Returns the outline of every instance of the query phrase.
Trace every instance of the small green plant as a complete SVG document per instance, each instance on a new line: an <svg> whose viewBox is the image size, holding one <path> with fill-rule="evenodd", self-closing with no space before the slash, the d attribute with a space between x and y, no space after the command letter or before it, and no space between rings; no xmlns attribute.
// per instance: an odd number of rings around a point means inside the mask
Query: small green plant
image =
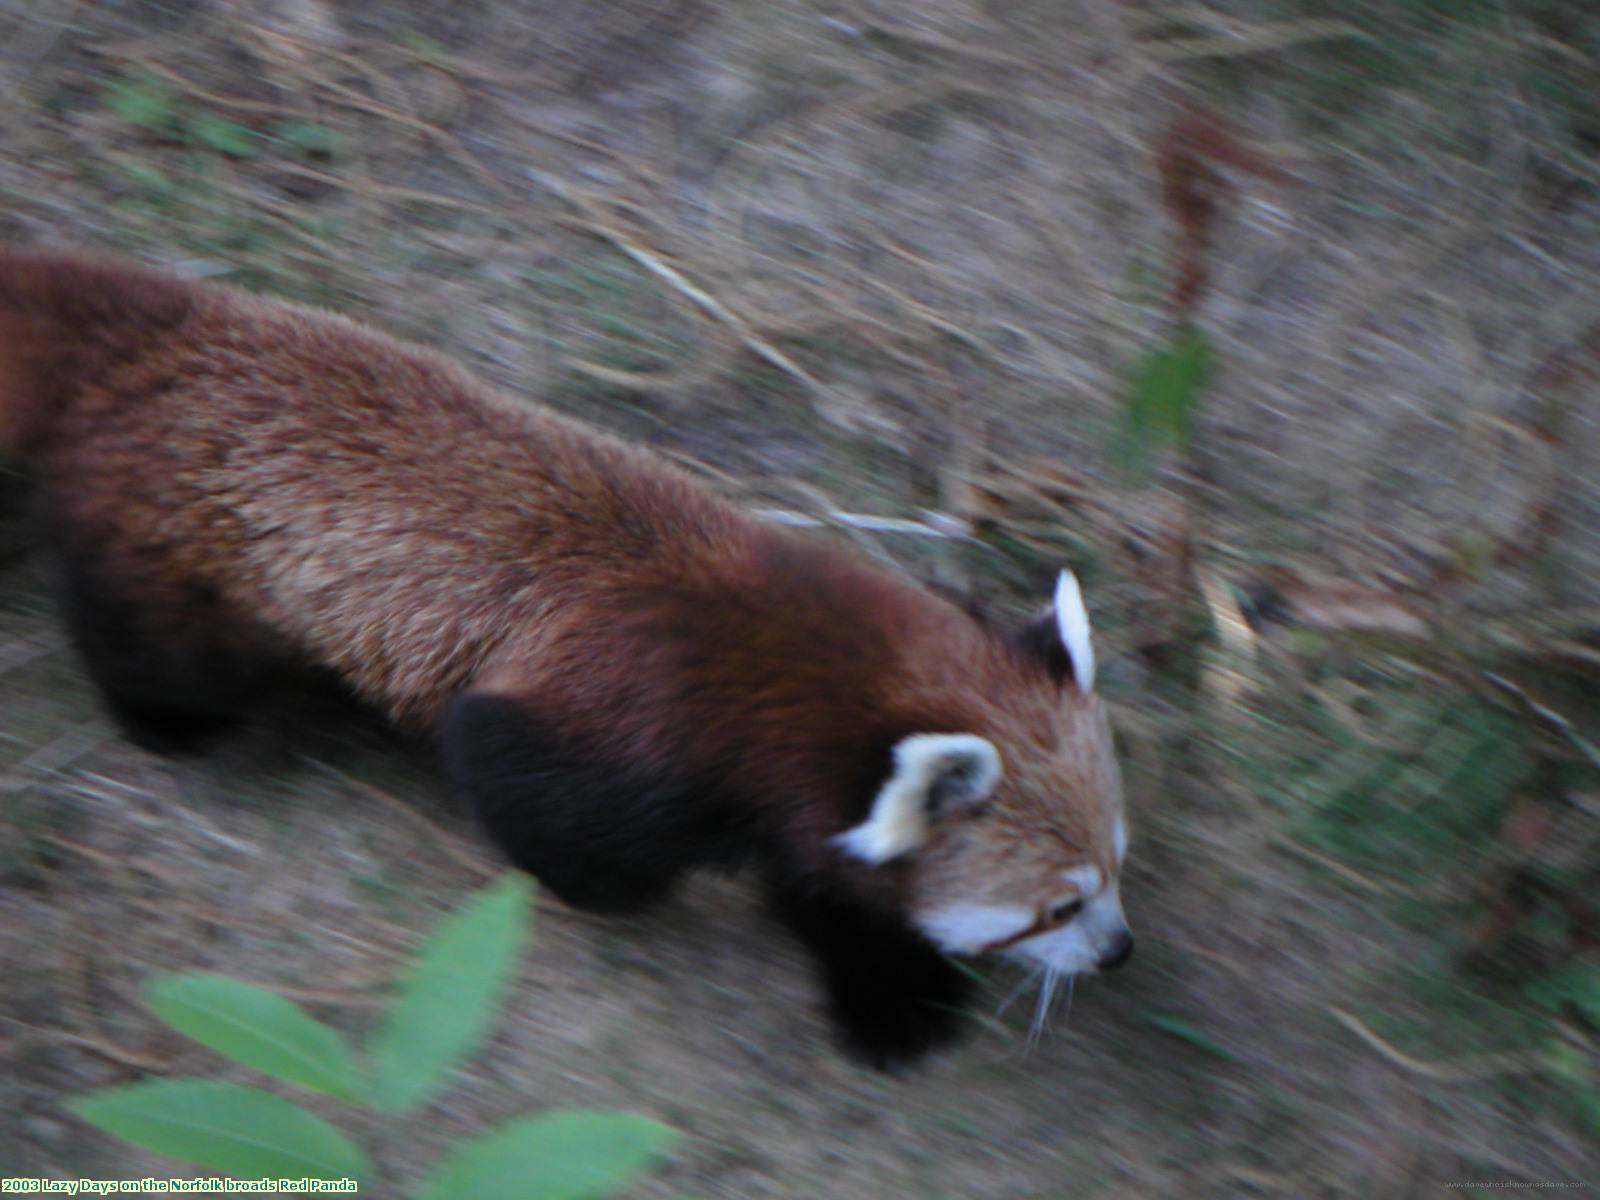
<svg viewBox="0 0 1600 1200"><path fill-rule="evenodd" d="M186 132L189 138L201 146L229 157L238 158L254 157L258 152L258 135L252 130L236 122L208 113L198 113L186 120Z"/></svg>
<svg viewBox="0 0 1600 1200"><path fill-rule="evenodd" d="M304 156L318 158L331 158L336 154L339 144L338 135L326 125L304 120L291 120L275 124L268 131L268 136Z"/></svg>
<svg viewBox="0 0 1600 1200"><path fill-rule="evenodd" d="M1239 754L1267 802L1285 814L1288 837L1366 881L1361 924L1410 931L1409 949L1373 977L1385 1000L1371 1007L1371 1022L1408 1054L1445 1060L1475 1053L1521 1060L1524 1068L1500 1078L1487 1074L1482 1087L1502 1089L1522 1107L1544 1106L1569 1115L1585 1128L1600 1128L1600 1073L1590 1044L1600 1021L1600 967L1586 954L1581 931L1569 927L1589 893L1585 858L1563 868L1565 827L1553 826L1546 840L1518 847L1515 820L1521 798L1559 807L1563 786L1540 767L1549 751L1519 714L1431 678L1425 684L1368 673L1369 702L1334 721L1321 709L1303 711L1300 722L1267 729ZM1565 784L1578 794L1593 786L1594 772L1585 763ZM1403 993L1414 1008L1390 1003Z"/></svg>
<svg viewBox="0 0 1600 1200"><path fill-rule="evenodd" d="M255 158L268 146L290 157L331 158L337 153L338 137L331 129L318 123L299 119L277 122L261 132L218 114L194 107L180 90L154 72L136 71L109 81L101 91L101 101L110 112L128 124L169 139L234 159Z"/></svg>
<svg viewBox="0 0 1600 1200"><path fill-rule="evenodd" d="M1336 757L1337 776L1314 782L1305 796L1312 806L1297 824L1296 833L1309 843L1372 874L1403 880L1480 873L1498 847L1496 833L1513 798L1527 781L1530 764L1516 721L1495 709L1466 699L1394 698L1387 730L1397 731L1398 753L1358 743ZM1427 922L1435 916L1427 905L1418 919Z"/></svg>
<svg viewBox="0 0 1600 1200"><path fill-rule="evenodd" d="M526 938L532 885L524 876L508 876L487 888L426 939L362 1058L340 1034L279 995L237 980L198 973L160 975L145 988L150 1009L177 1030L229 1058L275 1079L392 1115L416 1112L445 1086L454 1067L482 1046ZM144 1148L239 1177L372 1179L373 1167L365 1152L331 1124L287 1100L259 1089L200 1079L155 1080L91 1093L67 1106L84 1121ZM414 1195L414 1200L579 1200L606 1195L667 1150L677 1133L658 1122L622 1113L565 1111L518 1118L455 1148Z"/></svg>
<svg viewBox="0 0 1600 1200"><path fill-rule="evenodd" d="M1153 458L1164 449L1188 450L1199 398L1212 373L1212 345L1207 333L1185 321L1168 340L1148 351L1137 363L1131 376L1122 424L1113 449L1116 460L1123 469L1139 477L1147 471Z"/></svg>
<svg viewBox="0 0 1600 1200"><path fill-rule="evenodd" d="M163 130L171 128L176 122L182 107L182 97L168 82L153 73L145 71L132 73L109 82L101 95L107 108L123 121L146 129Z"/></svg>
<svg viewBox="0 0 1600 1200"><path fill-rule="evenodd" d="M1590 1029L1600 1028L1600 962L1576 961L1538 976L1524 987L1523 995L1537 1011L1559 1021L1575 1018ZM1562 1028L1558 1024L1546 1027L1539 1044L1542 1060L1547 1072L1558 1081L1571 1109L1587 1127L1600 1132L1600 1068L1591 1052L1577 1039L1549 1031Z"/></svg>

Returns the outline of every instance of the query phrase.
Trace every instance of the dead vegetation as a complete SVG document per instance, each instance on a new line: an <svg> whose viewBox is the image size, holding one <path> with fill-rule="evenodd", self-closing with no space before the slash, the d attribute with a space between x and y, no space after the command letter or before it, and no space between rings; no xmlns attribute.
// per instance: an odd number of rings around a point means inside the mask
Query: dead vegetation
<svg viewBox="0 0 1600 1200"><path fill-rule="evenodd" d="M1600 1096L1595 891L1600 520L1596 451L1600 25L1578 5L1308 4L788 3L682 0L422 5L18 2L0 9L0 229L12 241L94 244L352 312L461 356L487 376L695 462L716 485L759 506L833 522L871 553L1019 607L1065 559L1088 580L1118 705L1137 831L1128 892L1141 958L1113 981L1086 982L1032 1055L1020 1002L919 1078L899 1084L858 1072L827 1051L804 971L732 882L707 880L656 918L623 927L545 908L514 1013L461 1092L409 1135L378 1144L395 1181L415 1176L445 1137L542 1104L631 1107L684 1128L684 1153L639 1196L1409 1195L1468 1180L1592 1180ZM217 1069L138 1009L136 985L152 969L205 967L269 984L352 1027L430 917L494 869L420 757L348 722L282 721L200 763L156 763L114 737L64 646L39 563L9 556L0 593L0 1161L5 1174L118 1177L159 1170L72 1124L61 1097L136 1074ZM1204 340L1207 365L1166 434L1117 467L1142 367L1187 331Z"/></svg>

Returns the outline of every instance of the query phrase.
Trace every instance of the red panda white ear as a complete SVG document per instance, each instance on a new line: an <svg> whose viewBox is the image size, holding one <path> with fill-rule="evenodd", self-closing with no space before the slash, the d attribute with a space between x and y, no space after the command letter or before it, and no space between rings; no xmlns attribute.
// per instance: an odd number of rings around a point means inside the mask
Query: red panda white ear
<svg viewBox="0 0 1600 1200"><path fill-rule="evenodd" d="M1089 618L1076 577L1070 570L1063 570L1059 575L1054 595L1054 613L1061 642L1071 664L1073 680L1081 693L1087 694L1093 690L1095 678L1095 661L1091 638Z"/></svg>
<svg viewBox="0 0 1600 1200"><path fill-rule="evenodd" d="M970 806L988 798L1000 781L1002 771L999 753L987 739L972 734L921 734L904 737L894 748L894 772L879 791L866 821L833 839L847 854L873 865L883 864L920 846L927 836L929 819L954 808Z"/></svg>

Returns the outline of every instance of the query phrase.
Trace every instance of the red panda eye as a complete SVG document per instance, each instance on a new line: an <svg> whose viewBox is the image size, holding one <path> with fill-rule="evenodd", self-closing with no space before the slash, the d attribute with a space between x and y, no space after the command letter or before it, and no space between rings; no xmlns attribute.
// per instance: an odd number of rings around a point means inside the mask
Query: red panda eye
<svg viewBox="0 0 1600 1200"><path fill-rule="evenodd" d="M1075 917L1083 909L1084 903L1083 898L1076 898L1058 903L1050 907L1047 912L1047 917L1052 924L1063 924Z"/></svg>

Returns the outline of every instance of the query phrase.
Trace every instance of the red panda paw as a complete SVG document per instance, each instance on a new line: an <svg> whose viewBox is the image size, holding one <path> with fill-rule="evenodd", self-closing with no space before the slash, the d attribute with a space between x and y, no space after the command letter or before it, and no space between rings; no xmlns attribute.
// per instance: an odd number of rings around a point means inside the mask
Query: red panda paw
<svg viewBox="0 0 1600 1200"><path fill-rule="evenodd" d="M893 916L866 908L838 892L816 884L808 890L777 888L773 899L775 914L805 942L820 966L827 991L829 1012L844 1050L869 1066L901 1075L934 1049L957 1039L965 1031L964 1008L972 986L968 978L919 933Z"/></svg>
<svg viewBox="0 0 1600 1200"><path fill-rule="evenodd" d="M933 1050L957 1040L964 1030L960 1006L923 996L902 995L895 997L834 994L829 1009L839 1031L839 1040L845 1052L866 1065L898 1077L906 1076Z"/></svg>

